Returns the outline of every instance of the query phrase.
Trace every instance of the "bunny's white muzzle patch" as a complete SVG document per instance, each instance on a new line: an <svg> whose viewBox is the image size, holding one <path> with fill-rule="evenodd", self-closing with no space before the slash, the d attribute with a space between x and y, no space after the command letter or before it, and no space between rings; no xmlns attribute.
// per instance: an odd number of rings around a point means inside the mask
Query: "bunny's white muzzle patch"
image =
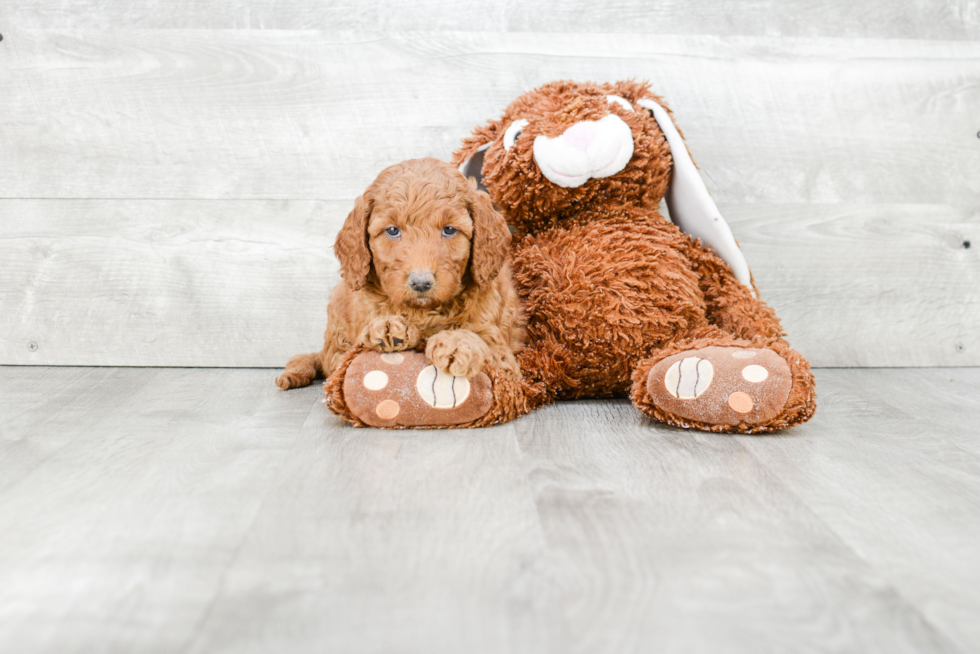
<svg viewBox="0 0 980 654"><path fill-rule="evenodd" d="M622 171L633 155L634 144L629 126L616 115L610 114L597 121L581 121L571 126L561 135L555 138L536 136L533 147L534 159L542 173L549 181L562 188L572 188L580 186L590 179L607 177Z"/></svg>

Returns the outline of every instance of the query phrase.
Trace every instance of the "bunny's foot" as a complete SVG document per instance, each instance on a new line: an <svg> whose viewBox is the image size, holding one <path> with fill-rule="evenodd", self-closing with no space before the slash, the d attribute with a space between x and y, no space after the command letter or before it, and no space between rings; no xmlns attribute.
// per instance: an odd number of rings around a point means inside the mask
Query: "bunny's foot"
<svg viewBox="0 0 980 654"><path fill-rule="evenodd" d="M392 353L380 353L360 348L347 354L337 369L326 382L326 402L330 410L354 425L387 428L425 428L480 427L508 421L528 411L523 382L489 364L470 378L455 376L439 369L430 363L422 352L412 350Z"/></svg>
<svg viewBox="0 0 980 654"><path fill-rule="evenodd" d="M646 414L672 425L714 431L753 433L784 429L807 420L815 407L812 376L807 361L784 344L778 343L769 347L711 346L685 350L660 358L649 359L639 366L634 376L633 403Z"/></svg>

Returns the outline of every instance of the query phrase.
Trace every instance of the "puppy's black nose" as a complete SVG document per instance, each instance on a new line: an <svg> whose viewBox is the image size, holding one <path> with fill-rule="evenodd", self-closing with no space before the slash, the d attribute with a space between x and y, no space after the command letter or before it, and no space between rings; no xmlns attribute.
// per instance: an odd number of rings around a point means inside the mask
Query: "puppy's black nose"
<svg viewBox="0 0 980 654"><path fill-rule="evenodd" d="M426 292L431 289L434 283L434 276L432 272L428 271L412 271L409 275L409 284L412 289L417 292L422 293Z"/></svg>

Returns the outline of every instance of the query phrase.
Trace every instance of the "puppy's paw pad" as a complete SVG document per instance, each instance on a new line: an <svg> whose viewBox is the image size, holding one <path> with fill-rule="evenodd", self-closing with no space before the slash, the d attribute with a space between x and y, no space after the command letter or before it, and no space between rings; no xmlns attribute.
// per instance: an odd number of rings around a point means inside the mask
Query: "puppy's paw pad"
<svg viewBox="0 0 980 654"><path fill-rule="evenodd" d="M452 332L443 332L431 337L425 352L434 366L444 373L453 376L467 378L472 377L481 371L485 363L484 348L470 341L470 337L461 336Z"/></svg>
<svg viewBox="0 0 980 654"><path fill-rule="evenodd" d="M719 347L714 346L673 355L657 363L648 375L647 390L656 407L685 420L692 420L709 425L734 426L741 424L755 425L769 421L784 409L792 384L792 375L788 364L775 352L766 348Z"/></svg>
<svg viewBox="0 0 980 654"><path fill-rule="evenodd" d="M482 372L470 379L451 375L439 370L417 350L391 353L365 352L355 357L345 374L343 388L344 399L352 414L366 424L376 427L429 427L457 425L471 422L484 415L493 402L492 385L488 377Z"/></svg>
<svg viewBox="0 0 980 654"><path fill-rule="evenodd" d="M418 342L421 336L417 327L408 323L400 317L396 316L375 318L369 325L366 345L373 349L385 352L393 352L413 348Z"/></svg>

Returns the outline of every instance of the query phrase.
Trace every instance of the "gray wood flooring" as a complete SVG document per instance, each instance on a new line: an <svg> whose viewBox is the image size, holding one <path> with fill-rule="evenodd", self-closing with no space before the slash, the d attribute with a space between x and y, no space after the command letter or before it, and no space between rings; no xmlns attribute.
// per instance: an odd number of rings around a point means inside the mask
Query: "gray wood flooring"
<svg viewBox="0 0 980 654"><path fill-rule="evenodd" d="M319 386L282 393L273 388L274 370L1 367L0 377L0 652L422 652L974 652L980 650L980 440L980 369L818 369L821 408L812 422L780 436L734 437L690 432L654 425L622 401L586 401L548 407L509 425L478 431L384 431L351 429L324 410Z"/></svg>

